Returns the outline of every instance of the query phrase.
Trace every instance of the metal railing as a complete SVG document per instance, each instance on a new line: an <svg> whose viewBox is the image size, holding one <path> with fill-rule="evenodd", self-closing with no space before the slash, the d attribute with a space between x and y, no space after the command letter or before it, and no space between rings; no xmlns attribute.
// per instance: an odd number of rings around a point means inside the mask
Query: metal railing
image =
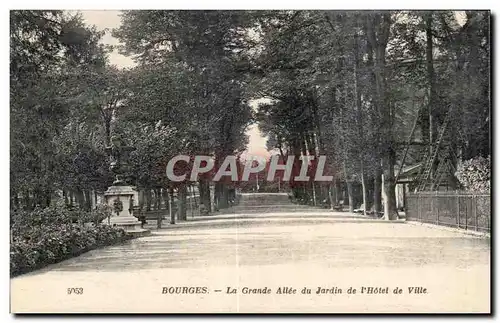
<svg viewBox="0 0 500 323"><path fill-rule="evenodd" d="M474 193L459 191L438 191L434 192L420 192L407 194L406 219L421 222L482 232L490 232L491 222L491 195L483 193Z"/></svg>

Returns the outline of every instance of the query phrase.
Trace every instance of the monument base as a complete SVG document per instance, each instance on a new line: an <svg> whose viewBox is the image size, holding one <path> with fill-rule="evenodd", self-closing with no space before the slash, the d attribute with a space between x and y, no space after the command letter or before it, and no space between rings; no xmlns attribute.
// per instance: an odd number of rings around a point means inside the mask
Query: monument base
<svg viewBox="0 0 500 323"><path fill-rule="evenodd" d="M138 192L131 186L115 186L115 185L108 188L108 189L104 194L106 200L106 204L110 206L113 210L113 214L109 219L105 219L103 223L122 228L128 232L148 231L141 227L141 223L137 218L132 215L132 208ZM116 210L117 204L121 210L117 213Z"/></svg>
<svg viewBox="0 0 500 323"><path fill-rule="evenodd" d="M139 221L134 217L121 217L117 216L119 217L110 217L109 221L109 225L121 228L128 232L133 231L137 231L146 230L142 228L142 223Z"/></svg>

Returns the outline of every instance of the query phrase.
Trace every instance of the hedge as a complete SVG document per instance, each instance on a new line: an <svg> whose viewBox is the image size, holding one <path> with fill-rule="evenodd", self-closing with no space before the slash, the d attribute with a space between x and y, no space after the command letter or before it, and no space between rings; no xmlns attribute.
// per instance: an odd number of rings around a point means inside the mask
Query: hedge
<svg viewBox="0 0 500 323"><path fill-rule="evenodd" d="M95 210L92 215L84 212L76 211L58 205L44 209L37 209L31 212L22 211L11 213L11 230L10 265L11 277L19 275L81 254L90 250L122 242L132 238L122 229L103 224L88 222L89 219L103 219L108 213L108 209L97 209L104 214L97 214ZM80 212L80 219L75 219L75 212Z"/></svg>

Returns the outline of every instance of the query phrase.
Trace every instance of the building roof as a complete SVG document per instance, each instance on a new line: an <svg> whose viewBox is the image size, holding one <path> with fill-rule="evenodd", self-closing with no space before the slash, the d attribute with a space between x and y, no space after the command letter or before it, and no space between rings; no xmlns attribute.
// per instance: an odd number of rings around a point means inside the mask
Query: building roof
<svg viewBox="0 0 500 323"><path fill-rule="evenodd" d="M418 174L422 165L422 163L418 163L404 167L403 168L399 176L398 182L401 182L412 181L414 177ZM395 167L395 177L400 169Z"/></svg>

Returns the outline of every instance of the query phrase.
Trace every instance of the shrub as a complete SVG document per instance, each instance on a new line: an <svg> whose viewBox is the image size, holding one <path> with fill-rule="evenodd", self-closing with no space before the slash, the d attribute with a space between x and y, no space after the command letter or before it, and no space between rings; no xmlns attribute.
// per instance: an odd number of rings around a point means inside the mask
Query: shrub
<svg viewBox="0 0 500 323"><path fill-rule="evenodd" d="M86 212L82 217L81 215L82 222L87 223L91 222L97 224L98 224L112 215L112 207L106 204L98 204L95 209L94 209L90 212Z"/></svg>
<svg viewBox="0 0 500 323"><path fill-rule="evenodd" d="M64 203L56 203L48 208L42 208L38 207L31 211L17 210L12 211L11 216L11 227L20 228L38 226L54 223L63 224L68 224L77 221L82 215L80 210L67 207Z"/></svg>
<svg viewBox="0 0 500 323"><path fill-rule="evenodd" d="M489 156L486 158L480 156L469 160L465 161L458 165L457 170L455 174L457 178L461 184L465 189L469 191L480 192L490 192L491 161Z"/></svg>
<svg viewBox="0 0 500 323"><path fill-rule="evenodd" d="M78 208L74 208L66 205L62 202L58 202L46 208L36 208L33 211L17 210L12 211L11 216L11 227L38 226L46 224L58 224L81 223L93 223L98 224L112 214L112 208L105 204L99 204L90 212L85 211Z"/></svg>
<svg viewBox="0 0 500 323"><path fill-rule="evenodd" d="M11 277L24 273L76 256L93 249L125 241L131 237L122 229L99 223L110 214L111 208L101 205L91 212L86 212L70 209L62 205L57 204L48 208L35 210L30 212L24 211L17 211L11 215L11 232L10 261Z"/></svg>

